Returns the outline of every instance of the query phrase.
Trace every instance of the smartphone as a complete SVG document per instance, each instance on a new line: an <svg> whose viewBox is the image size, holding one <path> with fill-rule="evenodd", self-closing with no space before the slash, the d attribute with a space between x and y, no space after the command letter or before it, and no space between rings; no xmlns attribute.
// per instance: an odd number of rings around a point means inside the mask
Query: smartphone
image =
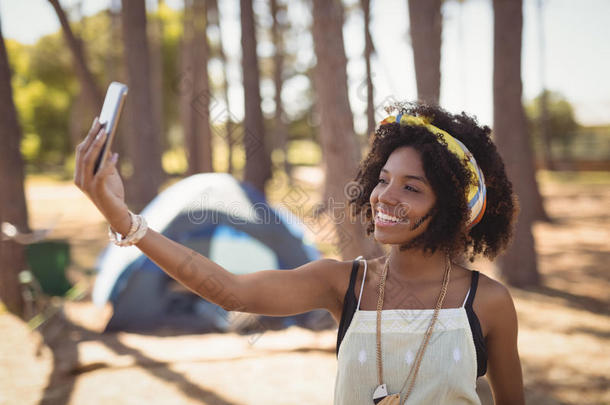
<svg viewBox="0 0 610 405"><path fill-rule="evenodd" d="M94 168L94 173L96 173L100 167L102 167L109 154L114 136L116 131L121 113L128 90L127 85L117 82L112 82L108 88L99 118L99 122L104 127L107 134L106 139L99 155L96 160Z"/></svg>

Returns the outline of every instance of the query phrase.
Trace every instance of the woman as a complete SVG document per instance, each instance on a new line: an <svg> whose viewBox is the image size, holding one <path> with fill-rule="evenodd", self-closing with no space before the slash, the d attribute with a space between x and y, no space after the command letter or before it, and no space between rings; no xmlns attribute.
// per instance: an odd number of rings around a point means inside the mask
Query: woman
<svg viewBox="0 0 610 405"><path fill-rule="evenodd" d="M171 276L199 295L225 309L266 315L285 316L322 308L328 310L339 324L337 344L338 368L335 384L335 404L480 404L475 388L476 378L487 372L496 404L524 404L523 383L517 347L517 317L510 294L502 284L464 266L465 259L481 254L493 260L510 242L517 206L502 160L490 138L490 131L465 114L453 115L440 108L418 104L396 104L397 114L382 121L356 177L362 192L351 200L356 214L362 214L368 224L367 233L390 248L388 255L368 260L340 261L325 259L310 262L291 271L269 270L242 275L234 275L212 261L148 228L142 218L130 213L124 201L123 185L116 169L116 153L94 177L92 167L106 135L96 121L85 140L78 146L75 183L92 201L109 222L112 239L119 245L134 244Z"/></svg>

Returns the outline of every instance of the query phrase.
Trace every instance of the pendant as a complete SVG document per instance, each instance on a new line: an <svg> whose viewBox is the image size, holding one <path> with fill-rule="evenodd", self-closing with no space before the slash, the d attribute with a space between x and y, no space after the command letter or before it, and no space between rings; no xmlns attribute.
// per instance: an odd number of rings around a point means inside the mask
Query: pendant
<svg viewBox="0 0 610 405"><path fill-rule="evenodd" d="M399 405L400 401L400 394L396 394L388 395L387 388L386 384L381 384L375 389L373 396L373 400L374 404L385 405Z"/></svg>
<svg viewBox="0 0 610 405"><path fill-rule="evenodd" d="M386 384L380 384L375 390L373 396L373 400L374 404L378 404L382 399L388 395L387 390Z"/></svg>

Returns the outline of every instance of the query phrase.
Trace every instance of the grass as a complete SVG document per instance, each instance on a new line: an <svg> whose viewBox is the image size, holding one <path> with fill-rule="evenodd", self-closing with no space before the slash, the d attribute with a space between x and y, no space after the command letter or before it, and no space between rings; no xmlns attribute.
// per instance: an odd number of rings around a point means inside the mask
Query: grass
<svg viewBox="0 0 610 405"><path fill-rule="evenodd" d="M606 171L585 171L581 172L571 171L554 171L540 170L537 174L538 181L544 183L567 184L592 185L610 185L610 172Z"/></svg>

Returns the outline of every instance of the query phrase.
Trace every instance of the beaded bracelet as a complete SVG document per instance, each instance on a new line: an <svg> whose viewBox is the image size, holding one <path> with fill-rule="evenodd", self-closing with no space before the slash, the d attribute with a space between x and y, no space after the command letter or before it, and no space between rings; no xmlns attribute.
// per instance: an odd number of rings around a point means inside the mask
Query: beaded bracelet
<svg viewBox="0 0 610 405"><path fill-rule="evenodd" d="M147 223L143 216L134 214L129 210L130 220L131 218L131 224L129 232L123 237L109 226L108 232L109 240L118 246L124 247L125 246L131 246L139 242L144 236L148 228Z"/></svg>
<svg viewBox="0 0 610 405"><path fill-rule="evenodd" d="M128 237L132 236L138 228L139 222L135 216L130 211L129 213L131 224L128 233L124 236L112 229L112 228L109 224L108 230L108 234L109 240L118 246L128 246L126 241Z"/></svg>

